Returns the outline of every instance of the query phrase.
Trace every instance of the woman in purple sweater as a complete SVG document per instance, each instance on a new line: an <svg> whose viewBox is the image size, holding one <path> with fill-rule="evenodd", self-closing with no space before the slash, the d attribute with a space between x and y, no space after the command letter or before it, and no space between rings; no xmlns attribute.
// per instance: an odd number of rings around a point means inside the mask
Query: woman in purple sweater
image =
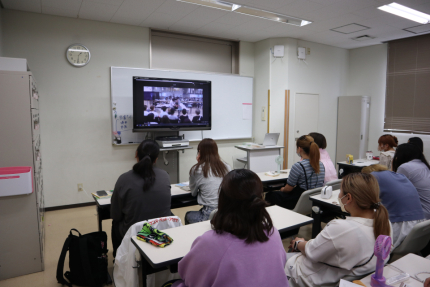
<svg viewBox="0 0 430 287"><path fill-rule="evenodd" d="M193 287L219 286L289 286L284 270L286 262L286 254L278 231L273 226L272 220L265 208L267 204L263 198L263 188L260 178L250 170L240 169L229 172L224 178L220 186L218 210L211 222L213 230L207 232L194 241L190 251L179 263L179 273L182 279L174 283L172 287L183 286Z"/></svg>

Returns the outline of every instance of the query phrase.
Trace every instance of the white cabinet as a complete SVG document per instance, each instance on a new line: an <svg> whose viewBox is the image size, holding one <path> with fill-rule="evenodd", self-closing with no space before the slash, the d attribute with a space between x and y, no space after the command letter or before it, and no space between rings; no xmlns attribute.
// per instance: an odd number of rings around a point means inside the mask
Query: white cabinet
<svg viewBox="0 0 430 287"><path fill-rule="evenodd" d="M0 228L2 232L0 238L0 280L37 272L44 270L44 207L42 164L39 110L39 101L37 89L31 72L23 71L8 71L0 70L0 116L2 140L0 147L0 167L31 166L33 171L33 193L24 195L0 197Z"/></svg>
<svg viewBox="0 0 430 287"><path fill-rule="evenodd" d="M346 154L352 154L355 159L365 158L368 145L369 124L370 108L370 97L364 96L343 96L338 98L337 140L336 153L336 162L342 161L346 161Z"/></svg>

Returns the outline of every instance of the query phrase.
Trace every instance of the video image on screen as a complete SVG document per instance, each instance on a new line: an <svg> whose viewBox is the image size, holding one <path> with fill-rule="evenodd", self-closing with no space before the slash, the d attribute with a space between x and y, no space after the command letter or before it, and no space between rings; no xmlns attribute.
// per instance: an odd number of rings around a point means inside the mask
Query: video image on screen
<svg viewBox="0 0 430 287"><path fill-rule="evenodd" d="M177 82L141 80L137 79L137 81L134 85L134 112L133 116L135 120L134 129L145 128L166 128L174 126L183 127L195 127L210 126L210 103L206 103L211 97L206 94L210 93L210 84L204 83Z"/></svg>

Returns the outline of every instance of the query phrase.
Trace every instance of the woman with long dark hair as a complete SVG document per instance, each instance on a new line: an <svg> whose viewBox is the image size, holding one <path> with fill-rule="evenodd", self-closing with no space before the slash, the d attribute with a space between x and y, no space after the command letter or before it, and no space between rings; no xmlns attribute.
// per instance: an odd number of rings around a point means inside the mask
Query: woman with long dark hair
<svg viewBox="0 0 430 287"><path fill-rule="evenodd" d="M417 190L419 195L425 218L430 220L430 166L421 150L417 145L409 143L399 145L394 156L392 168L396 172L405 175L410 180Z"/></svg>
<svg viewBox="0 0 430 287"><path fill-rule="evenodd" d="M267 204L263 198L263 185L258 176L253 171L242 169L237 169L228 173L224 178L220 186L218 210L211 222L212 230L208 231L201 236L195 239L189 252L178 264L178 270L182 279L174 283L173 287L198 286L210 286L214 287L235 286L283 286L288 287L288 281L284 271L286 260L286 254L279 233L273 225L271 218L266 209Z"/></svg>
<svg viewBox="0 0 430 287"><path fill-rule="evenodd" d="M189 181L191 193L193 196L197 196L198 204L204 206L198 211L190 211L185 214L185 223L188 224L208 220L210 214L218 205L218 193L219 187L225 175L231 170L230 166L221 159L218 153L218 148L216 143L213 139L207 138L200 142L197 148L197 162L190 170L190 177Z"/></svg>
<svg viewBox="0 0 430 287"><path fill-rule="evenodd" d="M171 216L171 192L170 179L167 172L154 166L158 158L159 152L159 145L153 140L147 139L138 146L135 156L137 162L133 167L133 169L121 175L117 180L111 200L112 234L112 239L114 255L129 227L135 223L145 220L167 216Z"/></svg>

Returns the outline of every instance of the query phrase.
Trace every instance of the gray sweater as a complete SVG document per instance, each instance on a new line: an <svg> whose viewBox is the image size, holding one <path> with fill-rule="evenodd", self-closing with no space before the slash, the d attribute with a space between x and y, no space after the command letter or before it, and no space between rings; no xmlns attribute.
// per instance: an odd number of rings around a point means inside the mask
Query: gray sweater
<svg viewBox="0 0 430 287"><path fill-rule="evenodd" d="M112 219L118 222L120 235L124 236L130 226L137 222L162 217L171 216L171 193L170 178L166 171L158 168L154 168L156 178L154 184L147 190L143 192L143 187L144 179L132 170L121 175L118 179L115 186L111 201L111 215Z"/></svg>
<svg viewBox="0 0 430 287"><path fill-rule="evenodd" d="M222 177L215 177L210 170L207 179L203 175L202 169L200 166L194 173L192 170L189 181L189 185L191 192L192 196L197 196L197 200L199 205L210 206L208 207L217 208L218 206L218 193L219 187L223 179ZM228 171L231 171L231 167L228 164L224 163L226 166Z"/></svg>

